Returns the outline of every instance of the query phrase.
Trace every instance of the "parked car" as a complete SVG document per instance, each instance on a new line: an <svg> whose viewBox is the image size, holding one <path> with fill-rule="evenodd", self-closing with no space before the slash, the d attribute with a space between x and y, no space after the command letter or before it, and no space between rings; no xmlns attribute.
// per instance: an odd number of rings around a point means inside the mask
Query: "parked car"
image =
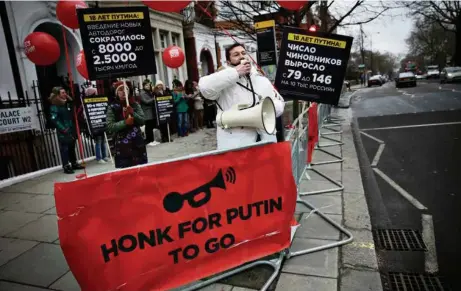
<svg viewBox="0 0 461 291"><path fill-rule="evenodd" d="M417 80L426 79L427 77L427 75L425 74L417 74L416 76Z"/></svg>
<svg viewBox="0 0 461 291"><path fill-rule="evenodd" d="M370 87L374 85L377 85L382 86L383 82L382 81L382 77L379 75L375 75L371 77L370 77L368 81L368 87Z"/></svg>
<svg viewBox="0 0 461 291"><path fill-rule="evenodd" d="M434 78L438 78L440 77L440 73L439 66L437 65L432 65L427 67L427 79Z"/></svg>
<svg viewBox="0 0 461 291"><path fill-rule="evenodd" d="M407 86L416 87L417 85L417 79L414 73L412 72L401 72L397 78L395 79L396 87L397 88L399 88L403 86Z"/></svg>
<svg viewBox="0 0 461 291"><path fill-rule="evenodd" d="M440 75L440 83L447 83L452 82L461 81L461 67L447 67L443 69Z"/></svg>

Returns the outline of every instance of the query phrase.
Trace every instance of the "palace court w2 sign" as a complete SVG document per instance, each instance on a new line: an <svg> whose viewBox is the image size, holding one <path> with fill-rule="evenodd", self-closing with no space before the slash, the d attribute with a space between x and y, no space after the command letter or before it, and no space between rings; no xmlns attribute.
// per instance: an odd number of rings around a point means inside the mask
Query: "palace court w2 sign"
<svg viewBox="0 0 461 291"><path fill-rule="evenodd" d="M291 169L291 149L288 141L206 156L121 170L71 182L54 184L60 243L66 260L82 291L101 291L112 290L127 291L168 290L281 251L290 246L291 224L296 204L296 188Z"/></svg>
<svg viewBox="0 0 461 291"><path fill-rule="evenodd" d="M152 36L152 32L148 7L142 6L137 7L119 7L78 9L78 14L80 26L80 31L90 80L97 80L111 78L156 74L156 69Z"/></svg>
<svg viewBox="0 0 461 291"><path fill-rule="evenodd" d="M0 134L33 129L33 126L36 121L33 111L30 107L19 107L21 108L0 109Z"/></svg>
<svg viewBox="0 0 461 291"><path fill-rule="evenodd" d="M286 27L284 31L281 47L275 84L281 95L288 99L300 100L337 105L341 94L346 69L349 58L353 38L341 35L312 32L302 29Z"/></svg>

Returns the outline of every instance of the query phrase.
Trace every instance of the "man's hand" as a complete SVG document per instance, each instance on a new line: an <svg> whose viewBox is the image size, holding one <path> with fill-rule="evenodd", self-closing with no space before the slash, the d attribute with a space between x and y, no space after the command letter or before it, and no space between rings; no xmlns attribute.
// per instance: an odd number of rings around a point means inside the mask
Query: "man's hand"
<svg viewBox="0 0 461 291"><path fill-rule="evenodd" d="M125 124L128 125L133 125L134 123L134 118L131 116L126 119L125 120Z"/></svg>
<svg viewBox="0 0 461 291"><path fill-rule="evenodd" d="M243 76L248 75L251 71L251 64L248 62L244 63L246 64L241 64L235 67L239 75L239 76Z"/></svg>

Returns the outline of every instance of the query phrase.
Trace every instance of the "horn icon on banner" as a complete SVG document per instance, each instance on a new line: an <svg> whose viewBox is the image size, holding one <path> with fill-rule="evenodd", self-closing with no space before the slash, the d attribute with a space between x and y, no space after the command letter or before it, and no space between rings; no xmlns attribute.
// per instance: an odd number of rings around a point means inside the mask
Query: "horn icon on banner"
<svg viewBox="0 0 461 291"><path fill-rule="evenodd" d="M226 190L226 186L221 168L215 177L209 182L195 189L183 194L176 192L171 192L166 195L163 200L163 205L165 210L171 213L175 213L181 210L185 200L193 208L197 208L202 206L209 202L211 198L211 188L218 188ZM235 184L236 178L236 171L231 167L227 169L225 176L226 176L226 181L232 184ZM198 195L204 193L204 197L198 200L194 200Z"/></svg>

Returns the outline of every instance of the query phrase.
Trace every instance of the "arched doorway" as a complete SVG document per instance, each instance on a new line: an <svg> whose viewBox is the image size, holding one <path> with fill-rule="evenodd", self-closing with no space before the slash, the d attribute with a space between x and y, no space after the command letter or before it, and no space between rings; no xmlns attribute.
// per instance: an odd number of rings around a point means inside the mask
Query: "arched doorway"
<svg viewBox="0 0 461 291"><path fill-rule="evenodd" d="M69 85L67 64L65 52L65 47L62 26L56 23L48 22L43 22L34 29L34 32L44 32L53 36L58 42L60 46L60 57L56 63L48 66L35 66L37 78L38 88L36 88L40 96L42 108L44 116L49 117L49 105L48 98L53 87L58 86L64 87L70 93L71 89ZM83 81L82 77L77 74L75 63L75 58L80 49L78 44L73 34L66 29L64 29L64 33L66 34L67 46L74 85L74 90L75 96L79 96L79 84ZM48 122L46 122L46 127L48 127Z"/></svg>
<svg viewBox="0 0 461 291"><path fill-rule="evenodd" d="M200 56L201 68L202 76L204 76L214 73L214 66L213 59L211 53L208 48L203 48L201 51Z"/></svg>

